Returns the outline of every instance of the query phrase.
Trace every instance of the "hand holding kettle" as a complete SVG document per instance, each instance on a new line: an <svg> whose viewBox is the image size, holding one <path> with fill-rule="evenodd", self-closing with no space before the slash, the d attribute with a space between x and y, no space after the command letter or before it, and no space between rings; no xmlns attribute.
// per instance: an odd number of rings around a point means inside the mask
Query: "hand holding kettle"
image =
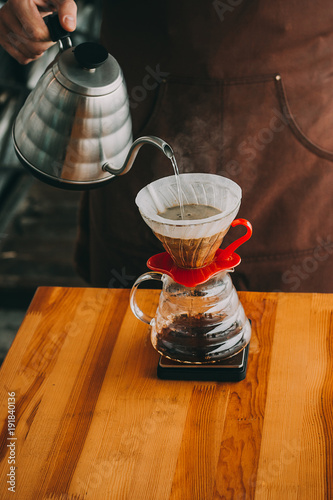
<svg viewBox="0 0 333 500"><path fill-rule="evenodd" d="M58 12L59 20L63 29L69 32L75 31L76 25L76 16L77 8L74 0L53 0L52 3L45 0L8 0L0 10L0 45L13 57L21 64L26 64L38 58L52 45L49 31L43 20L44 15L50 14L54 11Z"/></svg>
<svg viewBox="0 0 333 500"><path fill-rule="evenodd" d="M85 42L73 47L68 31L64 30L59 18L59 13L55 13L43 19L52 40L59 40L59 53L43 74L16 117L13 129L13 139L15 151L22 164L32 173L41 180L57 187L81 190L99 186L111 181L115 176L126 174L130 169L140 148L145 144L150 144L158 148L171 160L174 151L167 143L158 137L150 136L139 137L133 143L132 126L127 91L120 66L104 47L97 43Z"/></svg>

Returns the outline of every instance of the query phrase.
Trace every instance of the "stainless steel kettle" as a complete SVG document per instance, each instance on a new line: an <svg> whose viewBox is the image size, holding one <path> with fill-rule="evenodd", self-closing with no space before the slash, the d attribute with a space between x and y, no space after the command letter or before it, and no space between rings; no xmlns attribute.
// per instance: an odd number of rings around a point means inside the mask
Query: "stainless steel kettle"
<svg viewBox="0 0 333 500"><path fill-rule="evenodd" d="M130 114L128 97L122 71L116 60L100 44L89 42L83 43L74 48L67 33L62 30L57 16L52 15L47 17L47 24L53 40L59 40L60 51L55 60L42 76L34 90L30 94L14 122L13 135L15 151L22 164L41 180L59 187L82 190L104 184L117 175L125 174L131 167L138 151L143 144L151 144L162 150L170 159L173 155L172 148L162 139L151 136L141 137L132 143L132 124Z"/></svg>

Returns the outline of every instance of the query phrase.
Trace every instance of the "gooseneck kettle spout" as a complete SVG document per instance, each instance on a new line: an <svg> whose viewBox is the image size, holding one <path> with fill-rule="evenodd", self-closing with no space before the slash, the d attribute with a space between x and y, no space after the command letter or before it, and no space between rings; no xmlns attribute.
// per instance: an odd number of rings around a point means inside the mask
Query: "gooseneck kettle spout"
<svg viewBox="0 0 333 500"><path fill-rule="evenodd" d="M90 189L110 182L115 176L127 173L130 169L142 144L151 144L158 148L170 159L174 154L170 146L160 138L152 136L141 137L132 142L132 126L127 89L120 66L104 47L97 43L87 42L72 47L69 34L61 29L57 16L51 15L46 22L53 40L59 40L60 50L54 61L46 70L24 104L17 116L13 128L13 139L15 151L22 164L40 180L57 187L76 190Z"/></svg>
<svg viewBox="0 0 333 500"><path fill-rule="evenodd" d="M114 175L121 175L126 174L130 170L141 147L145 144L151 144L159 149L170 159L174 156L174 152L170 145L159 137L151 136L142 136L135 140L131 146L124 163L122 167L118 169L107 163L102 166L102 169Z"/></svg>

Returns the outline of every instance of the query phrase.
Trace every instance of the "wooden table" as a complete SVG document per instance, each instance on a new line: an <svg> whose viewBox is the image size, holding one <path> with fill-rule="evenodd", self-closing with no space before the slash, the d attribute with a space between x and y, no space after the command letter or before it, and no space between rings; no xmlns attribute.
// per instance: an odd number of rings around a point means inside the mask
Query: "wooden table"
<svg viewBox="0 0 333 500"><path fill-rule="evenodd" d="M177 381L159 380L155 374L159 356L151 346L148 328L134 317L129 307L129 290L45 287L38 290L1 369L1 438L0 499L35 500L39 499L58 500L129 500L288 499L308 500L333 498L332 400L333 378L333 347L332 323L333 295L315 294L241 293L240 297L253 326L246 380L236 383ZM140 290L138 297L147 313L156 309L159 291ZM15 485L15 493L8 491L10 474ZM10 470L9 460L14 458L16 469Z"/></svg>

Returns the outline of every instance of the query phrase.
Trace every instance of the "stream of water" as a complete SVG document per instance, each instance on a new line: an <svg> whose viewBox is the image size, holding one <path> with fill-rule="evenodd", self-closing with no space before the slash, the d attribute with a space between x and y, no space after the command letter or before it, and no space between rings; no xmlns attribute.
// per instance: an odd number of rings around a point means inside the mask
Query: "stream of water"
<svg viewBox="0 0 333 500"><path fill-rule="evenodd" d="M184 207L183 197L182 192L180 179L178 166L174 154L171 158L171 162L173 167L175 177L177 186L178 196L179 202L180 216L182 220L185 218Z"/></svg>

